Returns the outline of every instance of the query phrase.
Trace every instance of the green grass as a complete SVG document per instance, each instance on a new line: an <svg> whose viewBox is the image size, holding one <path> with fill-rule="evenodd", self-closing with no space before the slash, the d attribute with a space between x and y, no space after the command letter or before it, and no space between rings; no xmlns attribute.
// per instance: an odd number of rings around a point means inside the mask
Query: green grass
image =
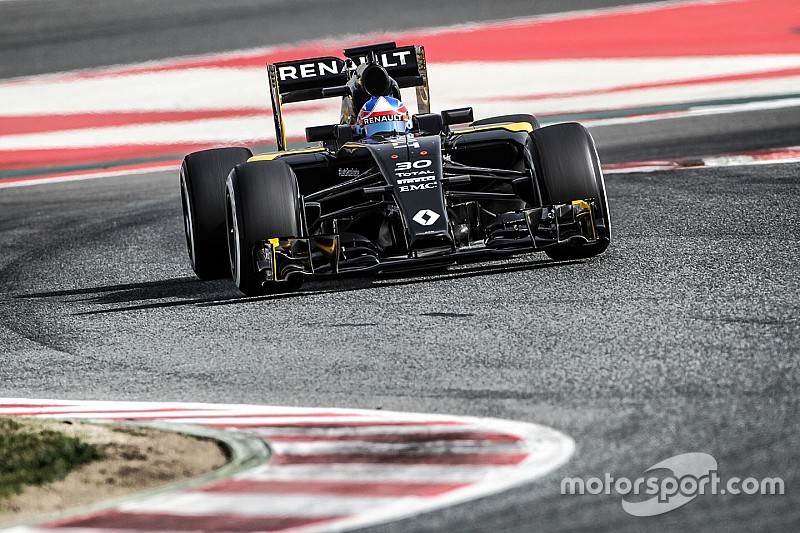
<svg viewBox="0 0 800 533"><path fill-rule="evenodd" d="M21 493L26 485L41 485L61 479L74 468L82 464L101 458L101 454L95 447L74 437L70 437L56 431L41 429L32 421L22 421L15 419L0 417L0 498L6 498Z"/></svg>

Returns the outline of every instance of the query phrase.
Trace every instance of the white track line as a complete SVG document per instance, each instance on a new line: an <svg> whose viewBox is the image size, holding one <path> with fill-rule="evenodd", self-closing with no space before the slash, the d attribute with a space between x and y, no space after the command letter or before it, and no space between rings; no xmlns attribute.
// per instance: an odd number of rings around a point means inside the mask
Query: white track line
<svg viewBox="0 0 800 533"><path fill-rule="evenodd" d="M239 516L262 516L267 517L288 515L301 517L318 516L343 516L366 512L381 507L389 509L405 506L418 506L424 502L423 498L407 497L364 497L300 495L258 494L224 494L195 492L166 495L156 500L126 503L118 508L123 511L135 511L141 513L165 513L183 515L233 514Z"/></svg>
<svg viewBox="0 0 800 533"><path fill-rule="evenodd" d="M317 466L299 465L282 465L278 468L270 465L257 468L236 476L236 480L263 481L339 481L362 482L476 482L483 480L505 478L516 466L475 466L467 470L448 466L412 465L377 465L333 464L321 471Z"/></svg>
<svg viewBox="0 0 800 533"><path fill-rule="evenodd" d="M397 443L379 443L367 441L327 442L295 443L272 443L272 448L281 454L303 455L320 454L356 454L368 452L373 453L402 453L406 455L421 455L455 453L511 453L525 450L525 444L497 443L490 445L483 441L449 441Z"/></svg>

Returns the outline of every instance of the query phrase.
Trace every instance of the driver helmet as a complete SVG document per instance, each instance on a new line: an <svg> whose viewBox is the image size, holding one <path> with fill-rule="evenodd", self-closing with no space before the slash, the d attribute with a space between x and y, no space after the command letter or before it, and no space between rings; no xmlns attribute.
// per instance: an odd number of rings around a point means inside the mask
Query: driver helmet
<svg viewBox="0 0 800 533"><path fill-rule="evenodd" d="M356 123L356 132L370 138L378 134L389 135L393 133L406 133L410 128L410 115L404 104L399 100L390 96L376 96L366 102L359 112Z"/></svg>

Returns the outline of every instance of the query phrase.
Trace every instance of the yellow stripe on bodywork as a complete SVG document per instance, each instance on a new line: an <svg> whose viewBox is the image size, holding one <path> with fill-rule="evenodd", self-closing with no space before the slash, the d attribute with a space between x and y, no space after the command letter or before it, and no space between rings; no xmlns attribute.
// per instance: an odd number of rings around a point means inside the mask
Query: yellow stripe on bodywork
<svg viewBox="0 0 800 533"><path fill-rule="evenodd" d="M470 127L453 131L454 134L460 134L499 129L504 129L513 132L526 132L531 133L533 130L533 126L528 122L517 122L515 123L495 124L480 126Z"/></svg>
<svg viewBox="0 0 800 533"><path fill-rule="evenodd" d="M283 156L296 154L311 153L323 152L326 150L323 148L310 148L306 149L291 150L279 152L265 154L261 154L253 156L248 159L248 162L267 161L271 161Z"/></svg>

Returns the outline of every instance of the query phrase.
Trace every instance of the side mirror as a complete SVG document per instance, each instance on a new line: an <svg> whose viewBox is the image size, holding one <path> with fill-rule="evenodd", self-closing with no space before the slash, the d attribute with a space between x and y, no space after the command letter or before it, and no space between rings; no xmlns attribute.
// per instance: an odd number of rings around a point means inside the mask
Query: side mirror
<svg viewBox="0 0 800 533"><path fill-rule="evenodd" d="M437 135L445 132L445 126L441 115L434 113L427 114L419 114L413 116L414 129L417 129L421 132L433 135Z"/></svg>
<svg viewBox="0 0 800 533"><path fill-rule="evenodd" d="M341 144L352 141L353 137L352 128L348 125L325 125L321 126L312 126L306 128L306 138L307 142L315 142L336 141Z"/></svg>
<svg viewBox="0 0 800 533"><path fill-rule="evenodd" d="M315 142L326 141L335 139L335 131L336 125L324 125L322 126L313 126L305 128L307 142Z"/></svg>
<svg viewBox="0 0 800 533"><path fill-rule="evenodd" d="M353 140L353 128L346 124L332 124L328 126L310 126L306 128L306 141L311 142L318 142L329 143L333 140L336 145L340 146Z"/></svg>
<svg viewBox="0 0 800 533"><path fill-rule="evenodd" d="M338 144L342 144L353 141L353 130L351 126L346 124L342 125L340 124L335 126L334 133L334 137Z"/></svg>
<svg viewBox="0 0 800 533"><path fill-rule="evenodd" d="M470 123L474 121L473 110L470 106L466 108L462 108L443 111L441 114L443 122L447 126L458 124Z"/></svg>

